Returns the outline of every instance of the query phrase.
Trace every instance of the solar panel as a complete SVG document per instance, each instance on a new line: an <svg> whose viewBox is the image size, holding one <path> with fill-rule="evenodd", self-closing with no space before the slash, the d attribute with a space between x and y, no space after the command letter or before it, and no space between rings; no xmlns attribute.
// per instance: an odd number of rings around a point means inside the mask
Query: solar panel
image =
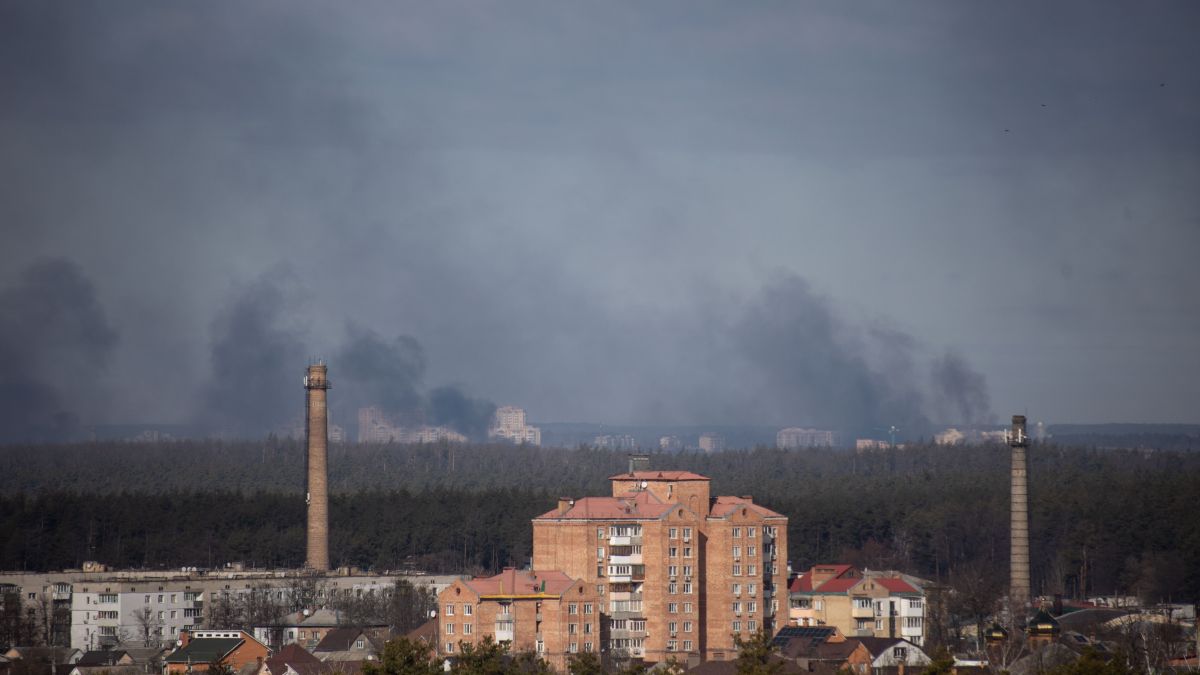
<svg viewBox="0 0 1200 675"><path fill-rule="evenodd" d="M794 638L815 639L822 640L826 639L834 633L835 628L827 626L788 626L781 629L777 635L773 638L773 644L781 647L787 644L787 642Z"/></svg>

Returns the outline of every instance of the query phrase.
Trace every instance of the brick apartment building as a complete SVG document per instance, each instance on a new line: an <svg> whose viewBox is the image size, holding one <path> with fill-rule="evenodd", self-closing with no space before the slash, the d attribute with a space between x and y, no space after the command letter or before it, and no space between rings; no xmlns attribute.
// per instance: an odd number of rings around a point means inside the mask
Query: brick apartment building
<svg viewBox="0 0 1200 675"><path fill-rule="evenodd" d="M601 633L599 600L593 586L571 578L559 571L519 571L508 567L500 574L489 578L456 581L439 594L439 655L452 659L460 650L463 643L476 644L489 635L497 642L511 642L511 652L534 651L558 671L565 672L570 653L599 652Z"/></svg>
<svg viewBox="0 0 1200 675"><path fill-rule="evenodd" d="M604 651L611 658L634 657L657 663L671 656L681 659L729 660L736 657L732 634L748 635L764 627L773 631L786 624L788 608L786 550L787 517L754 503L752 497L711 496L709 478L685 471L650 471L644 458L633 458L629 472L610 477L613 496L560 500L557 508L534 519L533 569L556 569L593 587L603 613Z"/></svg>

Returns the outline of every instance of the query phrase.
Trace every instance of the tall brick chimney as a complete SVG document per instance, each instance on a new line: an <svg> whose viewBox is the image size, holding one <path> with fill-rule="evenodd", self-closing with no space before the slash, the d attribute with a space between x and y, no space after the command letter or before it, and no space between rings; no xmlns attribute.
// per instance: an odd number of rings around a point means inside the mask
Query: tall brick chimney
<svg viewBox="0 0 1200 675"><path fill-rule="evenodd" d="M330 570L328 543L328 511L327 456L328 430L327 391L330 386L327 377L327 367L323 362L309 365L304 382L306 393L307 479L307 547L306 568L317 571L326 571Z"/></svg>
<svg viewBox="0 0 1200 675"><path fill-rule="evenodd" d="M1011 429L1006 436L1012 451L1011 482L1011 532L1010 593L1013 617L1023 621L1030 603L1031 586L1030 573L1027 458L1028 440L1026 433L1026 418L1022 415L1013 415Z"/></svg>

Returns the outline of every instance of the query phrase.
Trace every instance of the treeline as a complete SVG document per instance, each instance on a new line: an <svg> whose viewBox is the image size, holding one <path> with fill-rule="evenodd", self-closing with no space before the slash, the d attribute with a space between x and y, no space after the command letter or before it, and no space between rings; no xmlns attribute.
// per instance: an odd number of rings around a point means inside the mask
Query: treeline
<svg viewBox="0 0 1200 675"><path fill-rule="evenodd" d="M299 566L304 555L303 451L299 443L269 441L261 443L96 444L40 447L23 461L13 447L0 450L0 563L3 569L59 569L94 559L117 567L213 567L236 560L263 566ZM654 456L651 467L687 469L712 477L714 494L748 495L789 517L789 558L796 569L839 559L874 568L898 568L948 582L966 574L1007 578L1009 453L1007 448L916 446L905 450L862 453L843 450L780 451L775 449ZM529 561L532 517L552 508L557 497L608 494L607 477L627 467L625 453L585 449L567 450L503 446L352 446L337 447L332 454L331 551L336 563L391 570L413 565L431 571L485 571ZM1102 451L1043 445L1031 449L1031 527L1035 590L1072 596L1113 592L1136 593L1151 599L1194 599L1200 596L1200 521L1193 512L1200 501L1200 456L1193 453Z"/></svg>

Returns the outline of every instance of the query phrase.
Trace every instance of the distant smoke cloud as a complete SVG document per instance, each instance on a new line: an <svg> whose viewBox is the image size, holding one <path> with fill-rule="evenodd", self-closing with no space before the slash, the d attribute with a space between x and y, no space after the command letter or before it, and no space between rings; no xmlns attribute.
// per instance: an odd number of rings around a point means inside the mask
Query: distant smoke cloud
<svg viewBox="0 0 1200 675"><path fill-rule="evenodd" d="M4 365L0 370L0 440L54 440L71 437L79 432L80 416L75 407L95 398L118 338L97 298L92 284L76 263L63 259L49 259L32 264L23 272L14 286L0 292L0 352Z"/></svg>
<svg viewBox="0 0 1200 675"><path fill-rule="evenodd" d="M828 299L815 292L804 278L788 275L766 285L745 311L736 329L740 357L755 370L765 387L757 402L770 420L818 424L865 435L896 424L910 434L925 433L930 424L922 409L923 395L908 375L906 364L912 360L916 340L893 329L862 331L839 316ZM884 352L883 366L872 362L874 352Z"/></svg>
<svg viewBox="0 0 1200 675"><path fill-rule="evenodd" d="M456 386L442 386L430 391L427 404L428 418L431 424L448 426L475 440L485 440L488 427L497 407L493 402L483 399L470 397L463 390Z"/></svg>
<svg viewBox="0 0 1200 675"><path fill-rule="evenodd" d="M987 424L993 421L990 399L984 376L973 369L961 355L948 352L931 363L931 377L936 404L944 421L972 424Z"/></svg>
<svg viewBox="0 0 1200 675"><path fill-rule="evenodd" d="M361 406L376 405L388 411L412 411L420 407L422 400L421 389L426 366L424 351L418 341L411 336L403 335L388 340L371 330L351 324L347 328L348 340L337 352L336 360L331 365L338 377L338 406L352 412Z"/></svg>
<svg viewBox="0 0 1200 675"><path fill-rule="evenodd" d="M211 377L204 391L200 423L212 430L228 434L256 435L292 420L302 410L303 400L299 384L307 361L301 331L289 318L294 315L295 301L286 289L292 279L290 273L284 270L265 274L253 282L237 287L226 304L212 322Z"/></svg>

